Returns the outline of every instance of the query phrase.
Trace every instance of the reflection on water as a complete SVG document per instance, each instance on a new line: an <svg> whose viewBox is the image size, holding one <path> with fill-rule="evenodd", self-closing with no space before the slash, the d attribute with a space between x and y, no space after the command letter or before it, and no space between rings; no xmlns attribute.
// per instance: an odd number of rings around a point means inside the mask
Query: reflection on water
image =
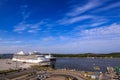
<svg viewBox="0 0 120 80"><path fill-rule="evenodd" d="M109 66L116 67L116 66L120 67L120 58L94 58L96 59L88 58L57 58L56 65L55 63L55 68L60 69L66 68L67 69L74 69L88 71L100 71L105 72L106 71L106 67ZM95 69L96 66L100 68L101 69L95 70Z"/></svg>

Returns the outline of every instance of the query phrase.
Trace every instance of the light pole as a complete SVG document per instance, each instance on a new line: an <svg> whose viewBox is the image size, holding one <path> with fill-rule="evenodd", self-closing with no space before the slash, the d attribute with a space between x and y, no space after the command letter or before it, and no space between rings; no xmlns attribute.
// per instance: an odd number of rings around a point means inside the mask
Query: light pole
<svg viewBox="0 0 120 80"><path fill-rule="evenodd" d="M17 68L17 61L18 55L16 55L16 70Z"/></svg>

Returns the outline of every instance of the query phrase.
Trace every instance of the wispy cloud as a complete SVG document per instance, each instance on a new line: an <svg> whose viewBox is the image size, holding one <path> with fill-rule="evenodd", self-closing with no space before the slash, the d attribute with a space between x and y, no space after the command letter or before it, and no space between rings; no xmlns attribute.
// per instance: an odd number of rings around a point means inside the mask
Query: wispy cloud
<svg viewBox="0 0 120 80"><path fill-rule="evenodd" d="M40 31L41 30L46 28L47 31L50 31L47 29L53 29L51 28L57 25L55 22L53 23L54 22L49 19L43 19L37 22L32 23L27 21L23 19L24 20L20 22L16 25L14 27L13 31L16 32L21 33L25 32L32 33L36 33ZM43 32L42 30L41 32Z"/></svg>
<svg viewBox="0 0 120 80"><path fill-rule="evenodd" d="M23 42L19 40L0 40L0 44L18 44Z"/></svg>
<svg viewBox="0 0 120 80"><path fill-rule="evenodd" d="M97 19L98 21L97 17L98 18L100 19L98 20L103 20L105 17L101 19L100 17L103 17L101 16L99 17L99 15L94 15L93 17L93 15L89 13L85 14L81 14L87 12L89 12L87 11L92 12L89 10L92 10L93 8L93 10L98 7L99 7L104 4L104 3L108 1L109 0L104 1L94 0L88 0L88 2L87 3L82 5L82 6L77 4L77 7L76 4L70 6L71 8L70 7L71 10L66 13L65 14L63 18L57 21L59 22L59 23L63 25L67 25L82 21L87 19L91 19L96 20ZM91 26L95 26L103 24L103 22L99 22L97 23L98 22L95 23Z"/></svg>
<svg viewBox="0 0 120 80"><path fill-rule="evenodd" d="M30 12L27 11L28 5L23 5L19 6L21 7L21 14L23 18L23 20L25 20L30 16Z"/></svg>
<svg viewBox="0 0 120 80"><path fill-rule="evenodd" d="M29 33L35 33L40 30L42 29L35 29L33 30L28 30Z"/></svg>
<svg viewBox="0 0 120 80"><path fill-rule="evenodd" d="M96 9L98 10L92 11L94 12L98 12L108 10L113 8L120 7L120 2L116 2L116 3L109 4L108 6L103 7Z"/></svg>
<svg viewBox="0 0 120 80"><path fill-rule="evenodd" d="M64 18L58 21L60 24L71 24L81 21L88 19L92 19L96 17L89 15L82 15L84 16L79 16L71 18Z"/></svg>
<svg viewBox="0 0 120 80"><path fill-rule="evenodd" d="M102 3L97 0L88 0L90 1L82 6L77 5L79 6L74 6L71 11L66 14L68 16L76 16L80 15L80 14L92 9L100 5L102 5L100 4Z"/></svg>
<svg viewBox="0 0 120 80"><path fill-rule="evenodd" d="M107 22L97 22L90 25L91 26L99 26Z"/></svg>
<svg viewBox="0 0 120 80"><path fill-rule="evenodd" d="M69 36L63 36L59 35L61 36L50 36L42 38L41 41L46 42L53 42L58 40L59 42L62 41L67 41L72 38L68 37Z"/></svg>
<svg viewBox="0 0 120 80"><path fill-rule="evenodd" d="M44 42L54 41L56 38L56 37L48 36L50 37L46 37L41 40Z"/></svg>
<svg viewBox="0 0 120 80"><path fill-rule="evenodd" d="M41 23L37 23L33 24L27 23L26 19L30 16L30 12L27 11L28 5L21 5L20 7L21 9L22 21L18 23L18 24L14 26L14 31L13 29L14 32L23 33L21 32L28 30L26 31L31 33L34 32L38 32L36 31L40 30L39 25Z"/></svg>
<svg viewBox="0 0 120 80"><path fill-rule="evenodd" d="M20 33L24 31L26 31L32 33L36 32L42 29L40 28L42 24L43 25L44 24L43 21L40 22L32 24L27 23L23 22L20 22L18 25L14 26L14 30L12 31Z"/></svg>
<svg viewBox="0 0 120 80"><path fill-rule="evenodd" d="M15 46L11 45L13 46L9 45L5 46L5 45L1 47L0 45L0 53L6 52L10 53L9 52L13 53L11 52L17 52L22 50L26 52L33 51L35 50L38 51L45 53L47 52L58 53L85 53L89 52L98 53L107 53L117 51L119 52L120 42L120 40L89 40L85 41L87 40L82 41L78 39L75 40L77 41L71 42L67 41L69 42L62 44L58 44L60 43L56 44L47 46L44 45L43 47L42 45L31 47L32 46L21 44L23 45L15 45L17 46L13 45Z"/></svg>
<svg viewBox="0 0 120 80"><path fill-rule="evenodd" d="M18 25L14 26L14 31L17 32L26 30L28 26L31 26L28 24L23 23L25 22L20 22Z"/></svg>
<svg viewBox="0 0 120 80"><path fill-rule="evenodd" d="M98 38L105 39L115 39L119 38L120 40L120 24L115 23L113 24L112 24L108 26L100 27L86 30L81 31L80 34L83 35L85 36L83 37L88 37L92 39L100 39Z"/></svg>
<svg viewBox="0 0 120 80"><path fill-rule="evenodd" d="M57 44L53 45L55 46L51 45L50 45L46 47L44 47L44 50L42 46L41 48L43 51L49 49L53 51L54 52L59 52L63 51L61 52L65 53L69 51L65 51L65 49L70 50L71 53L84 52L102 52L102 53L104 52L119 51L118 46L119 48L120 42L120 24L114 23L113 24L106 26L104 26L96 28L83 30L79 32L79 34L76 33L78 32L74 32L74 34L78 35L80 35L74 38L70 37L72 36L65 37L67 36L62 36L52 37L52 40L53 38L55 42L57 39ZM46 41L51 42L49 38L46 39L48 40ZM60 42L62 39L62 43L64 42L64 44L62 44Z"/></svg>

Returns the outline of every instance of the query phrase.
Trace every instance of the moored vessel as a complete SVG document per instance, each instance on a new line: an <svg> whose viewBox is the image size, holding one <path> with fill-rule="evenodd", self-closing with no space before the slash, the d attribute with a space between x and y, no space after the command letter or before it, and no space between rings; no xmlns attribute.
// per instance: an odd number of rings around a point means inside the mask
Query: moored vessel
<svg viewBox="0 0 120 80"><path fill-rule="evenodd" d="M36 52L30 53L31 54L26 54L22 51L19 52L15 54L14 55L12 59L12 61L17 61L21 62L26 63L38 64L42 66L50 65L50 59L46 58L44 55L36 54Z"/></svg>
<svg viewBox="0 0 120 80"><path fill-rule="evenodd" d="M56 61L56 57L52 56L54 55L49 54L44 56L46 57L45 58L49 59L51 61Z"/></svg>

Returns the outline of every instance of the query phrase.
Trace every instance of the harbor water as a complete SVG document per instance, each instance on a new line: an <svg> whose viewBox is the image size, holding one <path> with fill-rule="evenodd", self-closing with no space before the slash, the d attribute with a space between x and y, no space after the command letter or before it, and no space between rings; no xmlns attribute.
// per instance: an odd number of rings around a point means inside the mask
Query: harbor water
<svg viewBox="0 0 120 80"><path fill-rule="evenodd" d="M73 69L85 71L97 71L100 72L98 71L106 72L106 67L110 66L113 67L120 67L120 58L94 58L96 59L90 58L57 58L57 59L56 63L55 68L60 69ZM99 67L99 70L94 69L94 67Z"/></svg>

